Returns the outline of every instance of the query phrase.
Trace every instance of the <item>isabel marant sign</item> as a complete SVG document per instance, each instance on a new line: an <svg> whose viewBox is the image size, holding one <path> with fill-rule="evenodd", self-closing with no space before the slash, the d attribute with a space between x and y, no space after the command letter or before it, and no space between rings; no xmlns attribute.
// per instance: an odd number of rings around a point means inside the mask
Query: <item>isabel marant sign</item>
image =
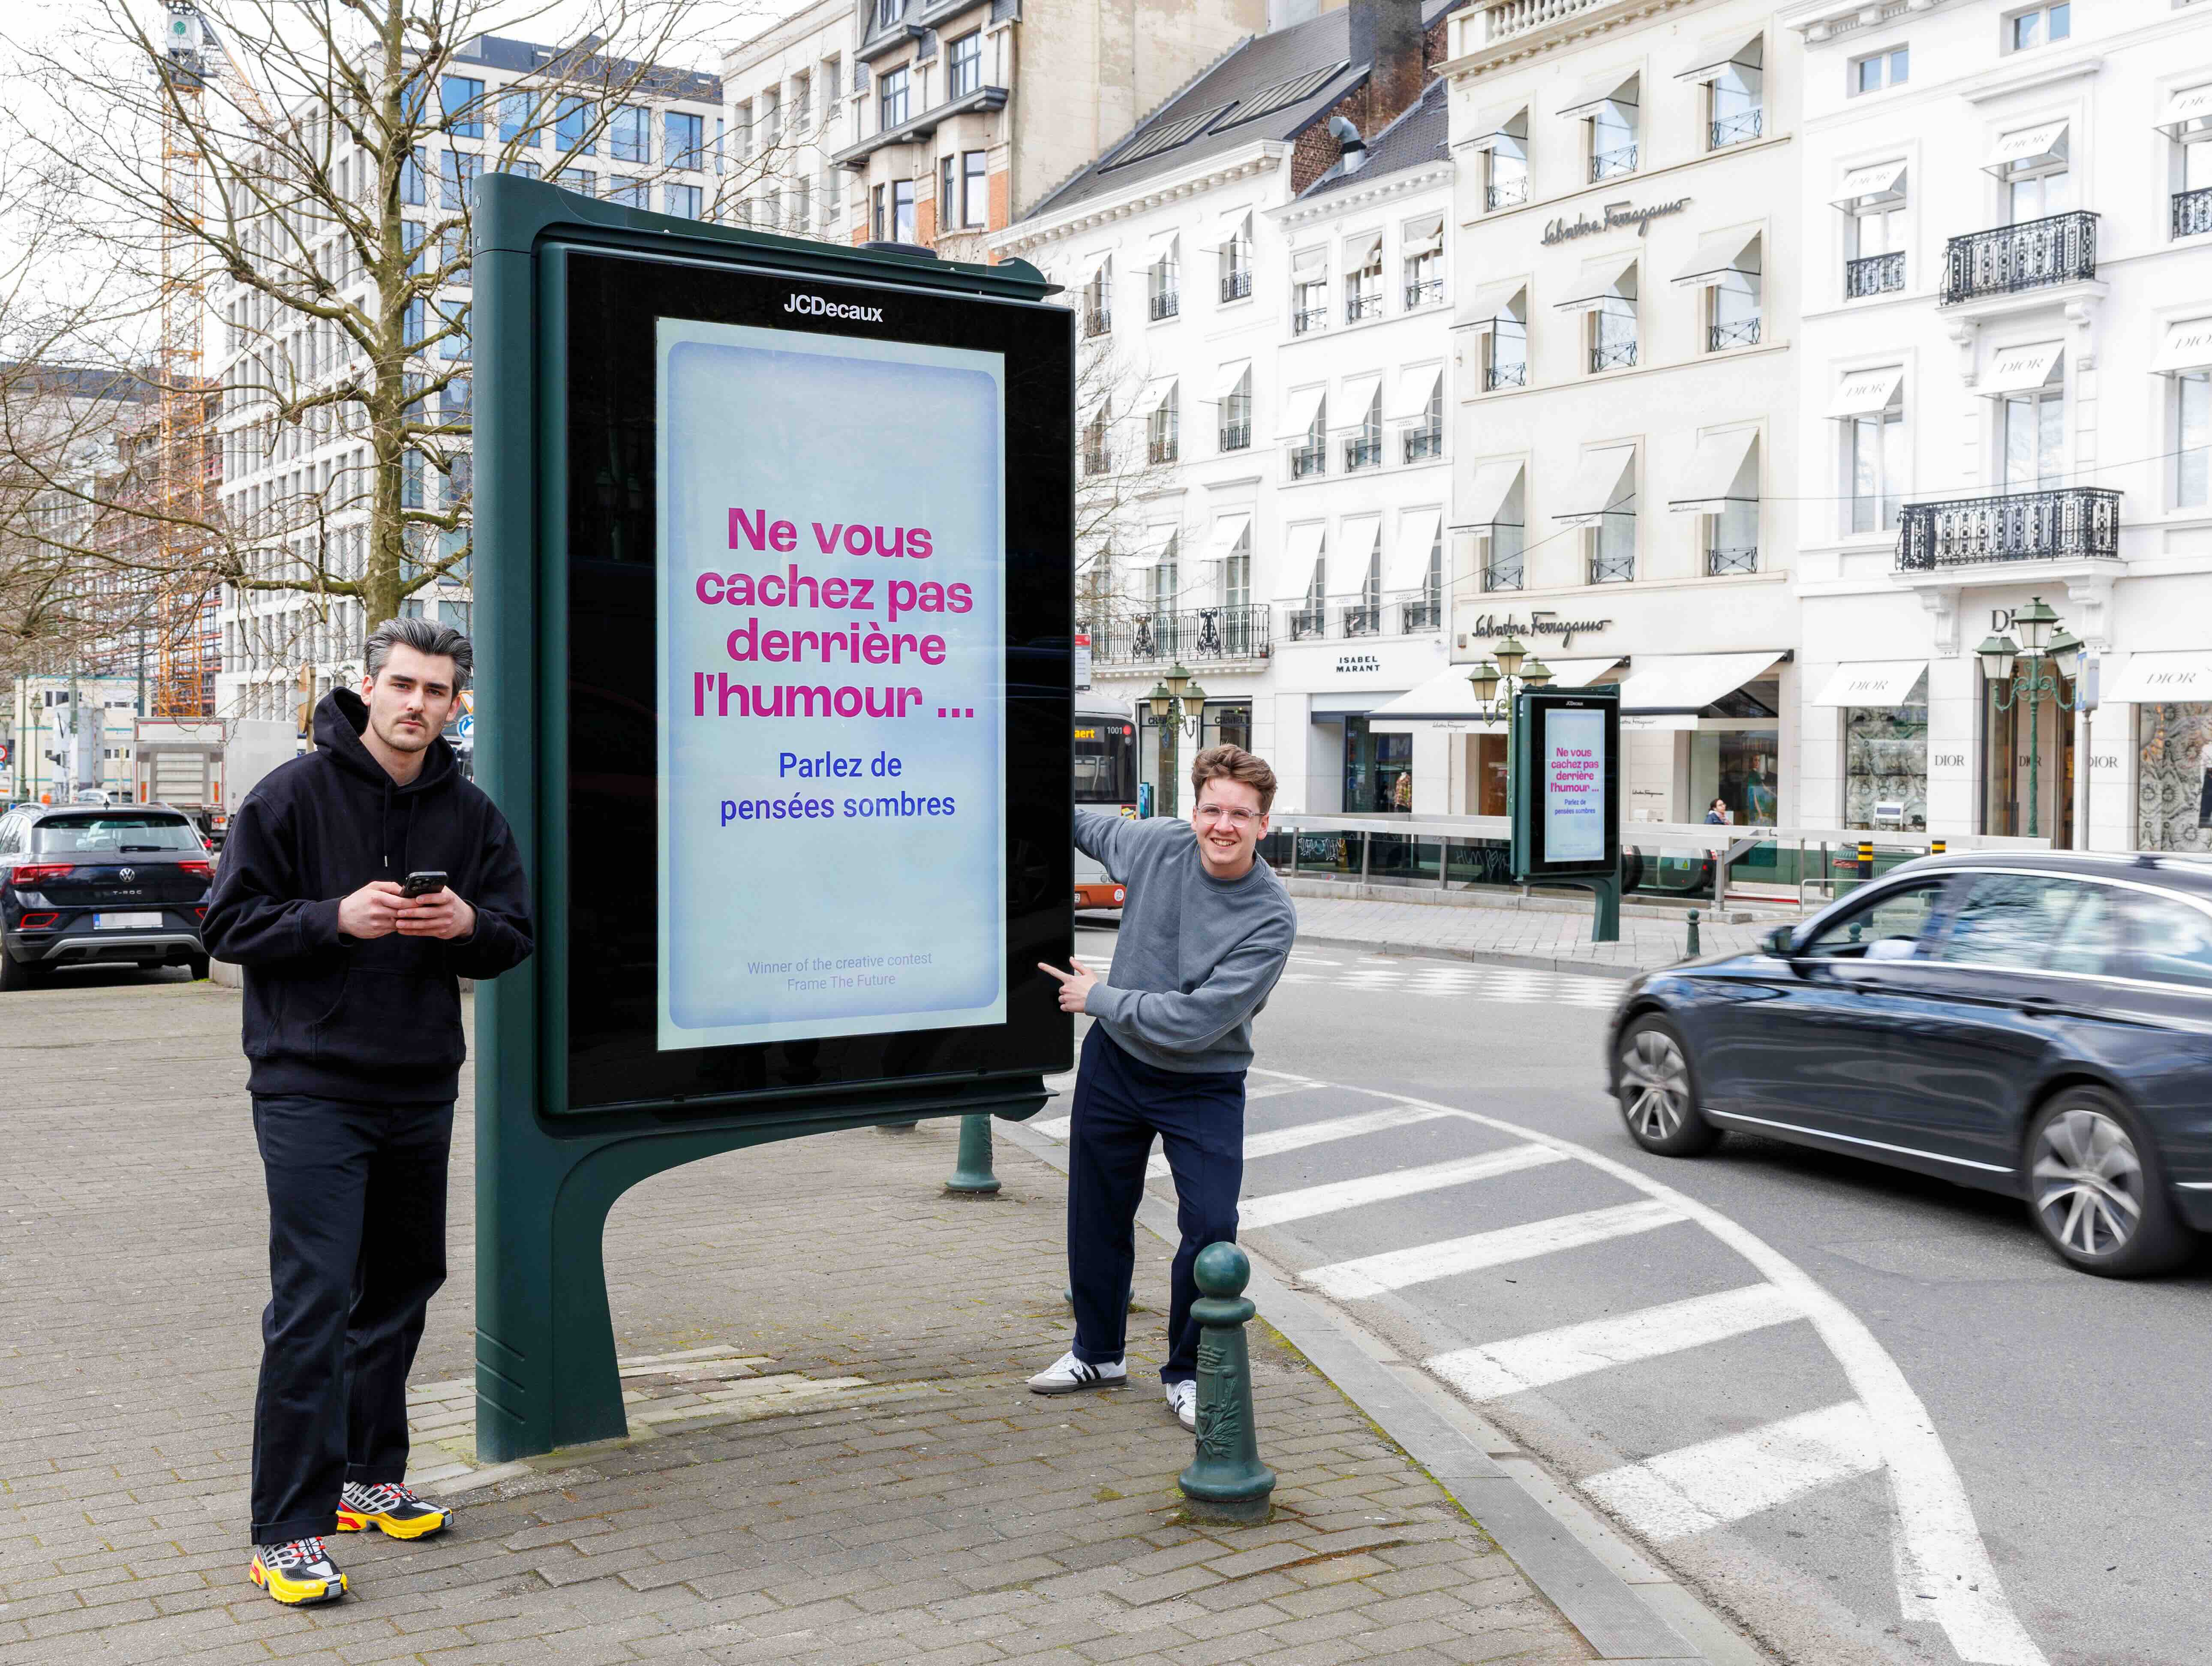
<svg viewBox="0 0 2212 1666"><path fill-rule="evenodd" d="M1548 246L1631 225L1641 237L1646 232L1650 220L1684 211L1692 199L1686 197L1639 208L1626 202L1604 206L1600 220L1580 214L1572 222L1556 217L1546 228L1539 241Z"/></svg>

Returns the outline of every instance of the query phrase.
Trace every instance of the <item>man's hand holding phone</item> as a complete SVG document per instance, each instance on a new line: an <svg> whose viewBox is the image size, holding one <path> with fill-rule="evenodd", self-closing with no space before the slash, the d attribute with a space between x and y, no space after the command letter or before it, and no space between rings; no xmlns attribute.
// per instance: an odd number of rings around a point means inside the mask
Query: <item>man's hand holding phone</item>
<svg viewBox="0 0 2212 1666"><path fill-rule="evenodd" d="M424 936L449 940L467 937L474 932L475 915L472 907L447 889L447 876L442 871L423 871L410 873L401 891L400 909L395 928L403 935Z"/></svg>

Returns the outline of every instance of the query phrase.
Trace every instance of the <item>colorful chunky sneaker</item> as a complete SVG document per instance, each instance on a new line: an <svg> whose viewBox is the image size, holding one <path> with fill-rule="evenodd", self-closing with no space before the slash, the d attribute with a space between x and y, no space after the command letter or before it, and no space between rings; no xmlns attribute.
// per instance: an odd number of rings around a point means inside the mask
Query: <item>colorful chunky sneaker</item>
<svg viewBox="0 0 2212 1666"><path fill-rule="evenodd" d="M249 1571L252 1581L278 1602L288 1605L313 1605L337 1601L349 1590L346 1578L331 1559L320 1537L306 1537L281 1544L256 1547Z"/></svg>
<svg viewBox="0 0 2212 1666"><path fill-rule="evenodd" d="M385 1483L369 1484L345 1482L337 1519L339 1531L359 1532L374 1526L388 1536L410 1541L435 1534L450 1525L451 1512L424 1500L403 1484Z"/></svg>

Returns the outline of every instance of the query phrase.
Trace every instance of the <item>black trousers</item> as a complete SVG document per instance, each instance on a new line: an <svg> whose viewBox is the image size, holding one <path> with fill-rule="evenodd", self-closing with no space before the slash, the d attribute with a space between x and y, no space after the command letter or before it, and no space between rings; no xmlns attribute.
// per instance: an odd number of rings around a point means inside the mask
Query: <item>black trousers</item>
<svg viewBox="0 0 2212 1666"><path fill-rule="evenodd" d="M251 1505L252 1542L264 1545L334 1532L342 1481L403 1481L409 1452L405 1389L430 1298L446 1280L447 1185L453 1104L371 1104L294 1096L255 1096L252 1114L269 1194L271 1298L263 1316L264 1352L255 1409Z"/></svg>
<svg viewBox="0 0 2212 1666"><path fill-rule="evenodd" d="M1206 1244L1236 1240L1243 1156L1245 1079L1243 1072L1186 1073L1158 1069L1127 1054L1095 1023L1084 1042L1071 1118L1067 1250L1076 1322L1074 1353L1087 1364L1111 1363L1124 1358L1127 1300L1133 1268L1134 1222L1153 1138L1159 1137L1176 1184L1181 1242L1172 1264L1168 1358L1160 1373L1166 1383L1194 1379L1197 1329L1188 1316L1197 1293L1193 1268Z"/></svg>

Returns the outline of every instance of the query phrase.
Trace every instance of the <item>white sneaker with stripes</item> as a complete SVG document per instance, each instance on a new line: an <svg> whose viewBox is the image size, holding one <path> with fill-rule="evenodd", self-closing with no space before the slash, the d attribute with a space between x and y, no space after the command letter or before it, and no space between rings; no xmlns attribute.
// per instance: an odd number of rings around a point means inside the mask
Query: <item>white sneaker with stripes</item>
<svg viewBox="0 0 2212 1666"><path fill-rule="evenodd" d="M1095 1365L1082 1360L1071 1350L1048 1369L1027 1379L1030 1391L1042 1395L1064 1395L1096 1388L1113 1388L1125 1385L1127 1380L1126 1365L1122 1360Z"/></svg>

